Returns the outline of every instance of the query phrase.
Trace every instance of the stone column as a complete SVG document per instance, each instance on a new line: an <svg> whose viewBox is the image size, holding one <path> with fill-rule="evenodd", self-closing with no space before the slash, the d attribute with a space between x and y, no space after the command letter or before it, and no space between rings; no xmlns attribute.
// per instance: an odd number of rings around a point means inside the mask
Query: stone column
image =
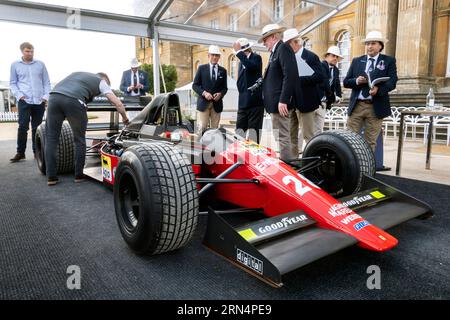
<svg viewBox="0 0 450 320"><path fill-rule="evenodd" d="M450 1L439 1L437 10L436 10L434 19L435 21L435 26L434 37L432 37L433 44L432 65L432 75L437 77L437 83L439 88L447 86L445 78L450 78Z"/></svg>
<svg viewBox="0 0 450 320"><path fill-rule="evenodd" d="M365 38L366 34L366 24L367 4L368 0L359 0L356 5L355 20L355 29L354 40L352 44L353 52L353 57L361 56L361 55L365 54L365 47L361 41Z"/></svg>
<svg viewBox="0 0 450 320"><path fill-rule="evenodd" d="M397 26L398 18L398 10L399 0L368 0L367 11L366 30L367 32L375 30L381 31L384 36L389 40L385 45L385 49L384 53L391 56L395 55L396 49Z"/></svg>
<svg viewBox="0 0 450 320"><path fill-rule="evenodd" d="M434 79L430 77L431 69L430 63L433 17L433 1L427 0L400 0L399 5L396 54L399 79L398 88L399 92L427 92L429 87L434 84Z"/></svg>
<svg viewBox="0 0 450 320"><path fill-rule="evenodd" d="M328 42L329 28L329 24L327 20L320 25L313 31L312 48L313 52L314 51L321 59L325 53L328 49Z"/></svg>

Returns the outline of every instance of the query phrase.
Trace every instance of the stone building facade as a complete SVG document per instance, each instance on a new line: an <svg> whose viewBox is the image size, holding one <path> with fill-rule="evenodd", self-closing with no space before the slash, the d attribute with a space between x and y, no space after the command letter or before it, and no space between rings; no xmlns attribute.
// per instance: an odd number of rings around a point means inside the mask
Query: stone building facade
<svg viewBox="0 0 450 320"><path fill-rule="evenodd" d="M364 55L364 45L361 41L369 30L381 30L388 40L385 50L386 54L396 56L398 63L398 72L399 76L398 93L426 93L430 86L441 92L450 92L450 0L358 0L344 10L323 23L304 37L306 45L321 57L330 45L338 45L345 56L339 67L344 76L353 57ZM217 1L208 1L208 6L202 9L196 14L194 24L211 28L234 30L245 33L258 34L264 25L282 19L281 24L303 28L324 14L323 7L296 0L260 0L258 5L254 9L255 0L239 0L240 6L250 8L246 13L237 10L236 1ZM162 42L160 49L161 62L165 64L173 64L177 67L180 86L191 82L198 66L207 62L207 47L171 42ZM237 78L237 62L230 48L221 48L223 53L220 63L228 70L231 77ZM151 63L152 53L148 39L136 38L136 55L140 61ZM194 0L188 7L174 8L174 10L193 12L198 5ZM264 65L268 60L268 54L262 51ZM187 2L181 2L180 6L188 6Z"/></svg>

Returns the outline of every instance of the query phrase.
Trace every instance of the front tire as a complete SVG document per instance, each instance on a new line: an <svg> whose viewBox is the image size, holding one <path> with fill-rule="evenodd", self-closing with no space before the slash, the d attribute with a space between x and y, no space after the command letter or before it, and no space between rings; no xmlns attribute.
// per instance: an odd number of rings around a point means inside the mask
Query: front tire
<svg viewBox="0 0 450 320"><path fill-rule="evenodd" d="M373 177L376 171L374 155L371 148L364 138L360 135L351 131L338 130L334 131L328 131L316 136L309 142L304 151L303 157L307 158L312 157L321 157L322 161L321 165L314 169L303 173L306 177L317 184L323 189L335 197L342 197L357 193L361 191L364 175Z"/></svg>
<svg viewBox="0 0 450 320"><path fill-rule="evenodd" d="M199 211L198 200L198 193L192 167L187 158L167 144L154 143L130 147L123 154L115 175L114 192L114 202L117 221L123 238L130 248L139 254L153 255L175 250L184 246L190 241L196 229Z"/></svg>

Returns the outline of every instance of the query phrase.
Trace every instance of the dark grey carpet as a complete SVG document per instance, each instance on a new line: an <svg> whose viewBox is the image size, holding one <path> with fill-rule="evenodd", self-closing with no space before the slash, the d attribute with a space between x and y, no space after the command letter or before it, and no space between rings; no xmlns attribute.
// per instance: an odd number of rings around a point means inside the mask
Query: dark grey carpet
<svg viewBox="0 0 450 320"><path fill-rule="evenodd" d="M2 141L0 147L0 299L274 299L450 299L450 187L436 184L382 176L381 179L431 204L435 210L435 217L428 221L411 221L390 231L401 243L393 250L382 254L366 251L355 247L345 250L285 276L285 286L280 289L273 289L211 253L201 245L205 224L204 216L194 240L185 248L174 253L151 257L138 257L130 251L122 239L116 224L111 191L94 182L75 184L72 176L63 176L60 184L51 188L47 187L45 177L40 174L29 153L27 161L11 165L8 160L14 154L15 141ZM71 265L79 265L82 273L81 290L71 291L66 288L66 268ZM366 288L367 268L371 265L378 265L381 269L382 290L372 292Z"/></svg>

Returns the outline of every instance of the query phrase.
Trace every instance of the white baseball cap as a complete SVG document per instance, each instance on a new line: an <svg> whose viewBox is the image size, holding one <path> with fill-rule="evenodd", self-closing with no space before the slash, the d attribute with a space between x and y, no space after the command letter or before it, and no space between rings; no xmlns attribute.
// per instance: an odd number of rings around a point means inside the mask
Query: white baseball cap
<svg viewBox="0 0 450 320"><path fill-rule="evenodd" d="M219 47L216 45L210 45L209 47L208 54L214 54L221 55L221 53Z"/></svg>

